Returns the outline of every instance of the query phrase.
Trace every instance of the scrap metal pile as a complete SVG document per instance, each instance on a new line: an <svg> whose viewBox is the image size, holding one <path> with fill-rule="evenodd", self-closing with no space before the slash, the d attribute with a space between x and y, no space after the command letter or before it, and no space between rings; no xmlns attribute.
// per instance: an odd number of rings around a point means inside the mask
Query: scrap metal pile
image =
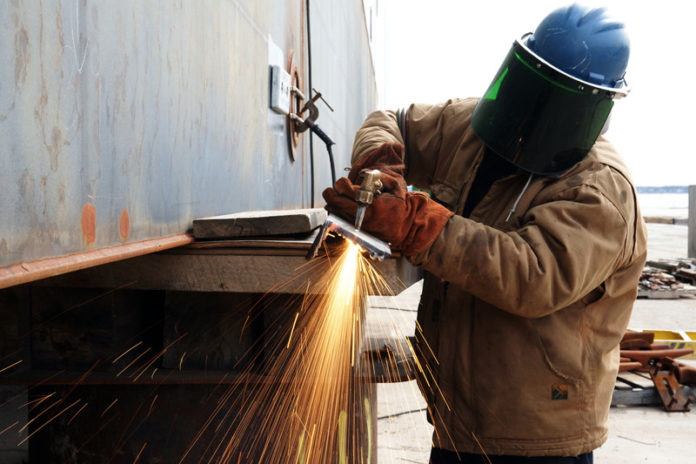
<svg viewBox="0 0 696 464"><path fill-rule="evenodd" d="M676 360L678 358L692 354L693 350L689 348L673 349L668 343L654 342L655 334L651 332L637 332L629 331L624 334L620 344L620 373L630 371L649 374L651 380L665 410L670 412L679 411L689 411L689 405L694 399L687 389L683 389L680 384L687 385L696 385L696 367ZM619 380L631 385L631 382L620 375Z"/></svg>
<svg viewBox="0 0 696 464"><path fill-rule="evenodd" d="M639 282L639 287L638 298L678 298L684 296L696 296L696 259L692 259L664 260L648 261L644 269Z"/></svg>

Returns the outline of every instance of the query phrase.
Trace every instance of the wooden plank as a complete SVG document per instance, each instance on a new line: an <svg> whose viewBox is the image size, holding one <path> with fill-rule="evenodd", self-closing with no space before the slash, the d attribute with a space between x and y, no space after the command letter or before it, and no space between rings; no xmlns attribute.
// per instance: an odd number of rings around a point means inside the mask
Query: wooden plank
<svg viewBox="0 0 696 464"><path fill-rule="evenodd" d="M675 291L667 290L646 290L640 289L637 294L637 298L654 299L680 299L680 294Z"/></svg>
<svg viewBox="0 0 696 464"><path fill-rule="evenodd" d="M679 261L673 260L662 259L660 260L648 260L645 265L647 266L660 269L670 272L675 272L679 267Z"/></svg>
<svg viewBox="0 0 696 464"><path fill-rule="evenodd" d="M313 209L257 211L251 211L219 216L197 219L193 221L193 234L196 239L219 239L255 236L269 236L305 234L320 226L325 221L327 214L325 210L321 208Z"/></svg>
<svg viewBox="0 0 696 464"><path fill-rule="evenodd" d="M671 224L675 224L675 218L660 217L652 216L644 216L643 218L645 223Z"/></svg>
<svg viewBox="0 0 696 464"><path fill-rule="evenodd" d="M301 250L267 250L273 254L262 254L257 250L231 249L228 254L223 250L197 250L191 253L161 253L148 255L72 273L38 282L42 286L66 286L96 288L111 288L123 286L132 289L254 293L305 293L309 285L324 278L329 268L329 260L320 258L308 262ZM374 264L387 283L393 294L397 294L420 279L419 271L402 258L390 258ZM296 253L293 255L281 255L282 251ZM214 251L211 255L203 252Z"/></svg>
<svg viewBox="0 0 696 464"><path fill-rule="evenodd" d="M626 380L630 385L645 388L649 388L654 386L653 382L647 373L643 375L637 373L629 372L623 372L619 374L617 381Z"/></svg>
<svg viewBox="0 0 696 464"><path fill-rule="evenodd" d="M655 388L642 389L636 388L628 390L616 389L613 392L611 404L612 407L621 406L657 405L662 403L661 402Z"/></svg>
<svg viewBox="0 0 696 464"><path fill-rule="evenodd" d="M623 406L662 405L662 403L654 386L647 388L633 388L627 389L619 388L615 388L613 392L611 404L612 407ZM682 390L687 397L694 394L694 389L688 386L681 386Z"/></svg>

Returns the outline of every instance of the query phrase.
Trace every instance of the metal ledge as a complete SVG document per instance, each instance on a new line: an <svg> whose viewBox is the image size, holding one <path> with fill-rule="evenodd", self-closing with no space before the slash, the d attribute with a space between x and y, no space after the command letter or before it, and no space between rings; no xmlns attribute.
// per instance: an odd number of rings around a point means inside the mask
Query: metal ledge
<svg viewBox="0 0 696 464"><path fill-rule="evenodd" d="M325 255L308 262L304 257L311 243L311 237L297 240L268 240L258 239L238 241L206 242L197 242L189 246L163 252L146 255L70 273L41 281L37 285L96 288L126 287L131 289L212 292L263 293L269 292L299 294L306 293L309 283L319 281L329 269L330 258L336 251L337 243L329 244ZM394 294L398 294L419 279L419 271L399 255L380 262L373 262Z"/></svg>
<svg viewBox="0 0 696 464"><path fill-rule="evenodd" d="M187 234L179 234L165 237L86 251L63 256L18 263L0 269L0 289L6 288L88 268L142 255L189 244L193 242L193 237Z"/></svg>

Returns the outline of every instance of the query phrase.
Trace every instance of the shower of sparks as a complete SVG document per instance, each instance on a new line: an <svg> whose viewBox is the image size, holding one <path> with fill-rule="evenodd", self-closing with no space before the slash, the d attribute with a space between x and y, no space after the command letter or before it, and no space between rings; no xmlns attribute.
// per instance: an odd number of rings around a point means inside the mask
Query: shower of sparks
<svg viewBox="0 0 696 464"><path fill-rule="evenodd" d="M248 462L290 462L298 464L325 462L368 464L372 461L372 413L376 407L370 394L373 388L366 379L380 377L384 381L401 381L418 373L418 387L429 396L438 396L449 410L449 406L437 382L438 359L420 327L416 323L416 344L409 341L380 353L379 361L369 353L376 347L365 346L364 331L368 295L386 295L392 293L387 284L358 246L347 241L337 256L313 260L298 270L297 278L312 275L303 294L287 303L285 310L264 315L264 332L249 351L243 372L225 373L205 402L214 398L215 404L205 422L189 443L179 462L239 463ZM73 383L67 394L48 393L22 405L35 411L30 421L16 432L21 434L34 424L30 434L22 439L21 444L64 414L68 426L89 406L80 399L68 405L68 398L100 364L99 359ZM184 333L159 351L138 341L112 360L117 377L126 374L135 384L142 377L153 379L157 371L156 362L174 345L189 334ZM85 446L123 411L126 404L106 415L119 402L117 397L100 413L100 427L80 447ZM436 445L454 444L445 426L437 427L433 439ZM131 430L129 422L117 444L117 451L133 436L143 423ZM151 401L142 404L145 421L152 414L158 399L156 393ZM195 351L183 351L178 360L178 371L182 371L185 359L195 357ZM407 339L395 324L389 327L395 339ZM429 410L430 417L437 423L444 423L438 410ZM251 327L257 314L251 312L244 322L245 329ZM145 442L133 462L144 459ZM158 380L158 386L167 380L166 369ZM4 372L20 364L21 360L0 370ZM270 293L284 293L281 285ZM3 430L0 435L20 424L16 423ZM157 453L151 442L149 452ZM316 268L329 271L316 273Z"/></svg>
<svg viewBox="0 0 696 464"><path fill-rule="evenodd" d="M28 407L30 411L31 410L38 406L46 400L51 397L56 393L54 392L51 393L40 397L19 406L18 409L23 409L24 407Z"/></svg>
<svg viewBox="0 0 696 464"><path fill-rule="evenodd" d="M188 333L185 333L170 343L166 346L156 355L150 359L134 378L132 382L136 382L155 362L167 352L170 348L188 335ZM132 376L135 374L131 374L131 378Z"/></svg>
<svg viewBox="0 0 696 464"><path fill-rule="evenodd" d="M119 377L121 375L146 354L151 350L151 347L148 347L136 357L116 374L116 377Z"/></svg>
<svg viewBox="0 0 696 464"><path fill-rule="evenodd" d="M139 341L128 349L122 353L112 361L112 364L116 364L117 362L131 351L137 347L142 344L142 341Z"/></svg>
<svg viewBox="0 0 696 464"><path fill-rule="evenodd" d="M20 446L28 440L46 426L54 420L70 409L81 401L81 399L78 399L53 416L48 420L44 423L38 427L17 444L17 446Z"/></svg>
<svg viewBox="0 0 696 464"><path fill-rule="evenodd" d="M19 429L18 434L22 433L25 430L34 422L41 418L44 414L63 401L62 399L58 399L43 410L37 414L30 420L21 428Z"/></svg>
<svg viewBox="0 0 696 464"><path fill-rule="evenodd" d="M363 367L360 362L366 297L376 286L381 293L387 291L384 282L357 245L347 243L340 255L328 263L328 272L308 289L297 309L285 311L283 322L268 325L263 349L266 362L262 375L272 381L259 381L259 372L245 371L242 381L230 387L220 400L180 461L184 461L204 435L212 443L201 458L202 462L234 463L239 462L294 462L301 464L317 462L366 463L367 454L367 419L361 412L368 393L361 380Z"/></svg>

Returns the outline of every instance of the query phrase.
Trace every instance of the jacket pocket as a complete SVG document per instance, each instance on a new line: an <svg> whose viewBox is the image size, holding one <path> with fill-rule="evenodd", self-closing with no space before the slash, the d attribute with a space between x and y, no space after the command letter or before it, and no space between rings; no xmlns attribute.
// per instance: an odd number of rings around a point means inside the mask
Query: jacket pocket
<svg viewBox="0 0 696 464"><path fill-rule="evenodd" d="M578 383L584 378L585 344L582 325L584 304L582 308L574 309L568 308L561 310L564 314L555 314L539 319L529 321L532 325L540 352L549 370L561 379L569 382Z"/></svg>

